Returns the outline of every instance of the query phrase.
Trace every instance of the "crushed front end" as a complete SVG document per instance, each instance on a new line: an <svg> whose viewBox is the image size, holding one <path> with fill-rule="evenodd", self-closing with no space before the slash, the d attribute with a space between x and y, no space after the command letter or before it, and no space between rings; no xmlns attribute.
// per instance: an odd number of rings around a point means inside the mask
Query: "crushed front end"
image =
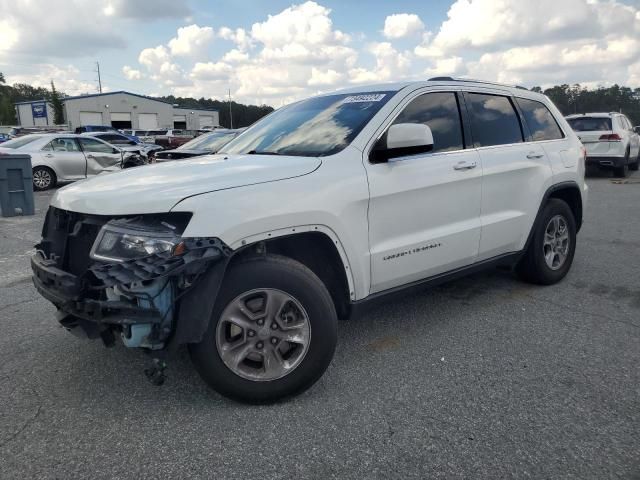
<svg viewBox="0 0 640 480"><path fill-rule="evenodd" d="M115 217L81 214L51 207L47 214L42 234L42 240L36 247L36 253L31 260L34 284L39 293L56 306L58 321L72 333L90 338L101 338L107 346L113 344L118 336L127 347L141 347L153 350L163 349L176 335L181 300L188 294L212 265L225 262L232 251L218 238L181 238L192 214L179 212L172 213Z"/></svg>

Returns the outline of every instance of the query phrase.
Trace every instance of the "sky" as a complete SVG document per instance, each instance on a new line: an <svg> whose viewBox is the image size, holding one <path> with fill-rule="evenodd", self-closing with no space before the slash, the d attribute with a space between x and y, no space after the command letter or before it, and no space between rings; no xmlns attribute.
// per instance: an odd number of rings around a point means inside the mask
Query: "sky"
<svg viewBox="0 0 640 480"><path fill-rule="evenodd" d="M146 95L172 95L222 99L230 92L235 101L278 107L306 96L361 84L424 79L440 75L467 77L520 85L545 87L565 83L579 83L591 87L619 84L640 88L640 0L442 0L380 1L320 0L313 1L241 0L0 0L0 69L9 84L20 83L48 87L52 79L58 89L70 95L98 92L96 61L100 64L103 91L125 90Z"/></svg>

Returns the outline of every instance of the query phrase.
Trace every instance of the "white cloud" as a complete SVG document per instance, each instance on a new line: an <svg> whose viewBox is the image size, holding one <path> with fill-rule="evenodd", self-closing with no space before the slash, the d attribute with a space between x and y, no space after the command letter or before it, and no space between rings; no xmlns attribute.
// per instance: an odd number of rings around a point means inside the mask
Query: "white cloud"
<svg viewBox="0 0 640 480"><path fill-rule="evenodd" d="M249 34L242 28L237 28L235 31L227 27L221 27L218 31L218 37L227 40L234 42L240 50L244 51L251 47L251 39Z"/></svg>
<svg viewBox="0 0 640 480"><path fill-rule="evenodd" d="M179 28L177 32L177 36L173 38L167 43L172 55L177 56L184 56L199 57L206 56L206 51L214 37L214 30L210 27L202 27L195 24Z"/></svg>
<svg viewBox="0 0 640 480"><path fill-rule="evenodd" d="M396 39L405 37L419 33L424 29L424 25L418 15L414 14L400 13L402 14L394 14L386 17L383 32L385 37L389 39Z"/></svg>
<svg viewBox="0 0 640 480"><path fill-rule="evenodd" d="M129 66L125 65L124 67L123 65L122 71L125 77L129 80L139 80L143 78L142 72Z"/></svg>
<svg viewBox="0 0 640 480"><path fill-rule="evenodd" d="M69 65L62 67L49 64L38 64L32 66L33 70L24 74L17 74L7 75L6 80L7 84L24 83L36 87L40 87L50 89L52 80L53 80L57 90L68 95L76 95L88 93L96 93L97 89L97 84L79 80L80 72L76 67Z"/></svg>
<svg viewBox="0 0 640 480"><path fill-rule="evenodd" d="M148 77L154 80L162 93L209 97L223 95L229 87L238 101L278 105L321 91L329 91L346 84L373 83L406 79L420 79L441 75L469 76L530 86L580 82L594 85L615 82L637 86L640 82L640 10L616 0L540 0L534 3L517 0L454 0L446 20L429 32L417 14L401 13L386 17L383 32L343 32L335 28L331 9L313 1L292 5L255 24L236 27L191 25L180 30L164 44L140 52L139 61ZM228 45L226 50L213 57L206 49L215 37L217 45Z"/></svg>

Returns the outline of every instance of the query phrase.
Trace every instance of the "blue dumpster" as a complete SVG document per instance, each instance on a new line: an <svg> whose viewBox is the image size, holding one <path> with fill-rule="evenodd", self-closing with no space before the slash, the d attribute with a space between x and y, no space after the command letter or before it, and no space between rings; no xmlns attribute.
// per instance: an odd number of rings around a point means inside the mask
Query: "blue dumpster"
<svg viewBox="0 0 640 480"><path fill-rule="evenodd" d="M7 217L22 215L34 215L34 201L31 159L30 155L0 155L0 209L2 216Z"/></svg>

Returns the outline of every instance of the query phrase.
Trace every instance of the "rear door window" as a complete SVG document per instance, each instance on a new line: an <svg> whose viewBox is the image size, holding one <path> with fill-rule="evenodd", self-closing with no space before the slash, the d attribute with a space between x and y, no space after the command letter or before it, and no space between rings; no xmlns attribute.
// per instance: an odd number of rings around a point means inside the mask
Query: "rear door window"
<svg viewBox="0 0 640 480"><path fill-rule="evenodd" d="M524 141L522 130L518 116L511 101L508 97L490 94L478 93L464 93L471 123L473 140L475 147L479 147L519 143Z"/></svg>
<svg viewBox="0 0 640 480"><path fill-rule="evenodd" d="M74 138L56 138L49 143L43 150L58 152L81 152Z"/></svg>
<svg viewBox="0 0 640 480"><path fill-rule="evenodd" d="M554 117L548 109L543 103L529 99L517 98L516 100L521 110L532 137L532 141L554 140L563 138L564 136Z"/></svg>
<svg viewBox="0 0 640 480"><path fill-rule="evenodd" d="M572 118L567 120L569 124L573 130L578 132L587 131L612 131L612 123L611 118L607 117L579 117L577 118Z"/></svg>
<svg viewBox="0 0 640 480"><path fill-rule="evenodd" d="M82 149L86 152L96 153L100 153L113 154L113 147L107 144L95 139L91 138L80 138L79 140L82 146Z"/></svg>
<svg viewBox="0 0 640 480"><path fill-rule="evenodd" d="M460 114L455 92L439 92L435 93L427 93L419 96L410 102L392 124L409 123L420 123L429 126L432 132L434 140L433 152L459 150L464 149L464 144Z"/></svg>

